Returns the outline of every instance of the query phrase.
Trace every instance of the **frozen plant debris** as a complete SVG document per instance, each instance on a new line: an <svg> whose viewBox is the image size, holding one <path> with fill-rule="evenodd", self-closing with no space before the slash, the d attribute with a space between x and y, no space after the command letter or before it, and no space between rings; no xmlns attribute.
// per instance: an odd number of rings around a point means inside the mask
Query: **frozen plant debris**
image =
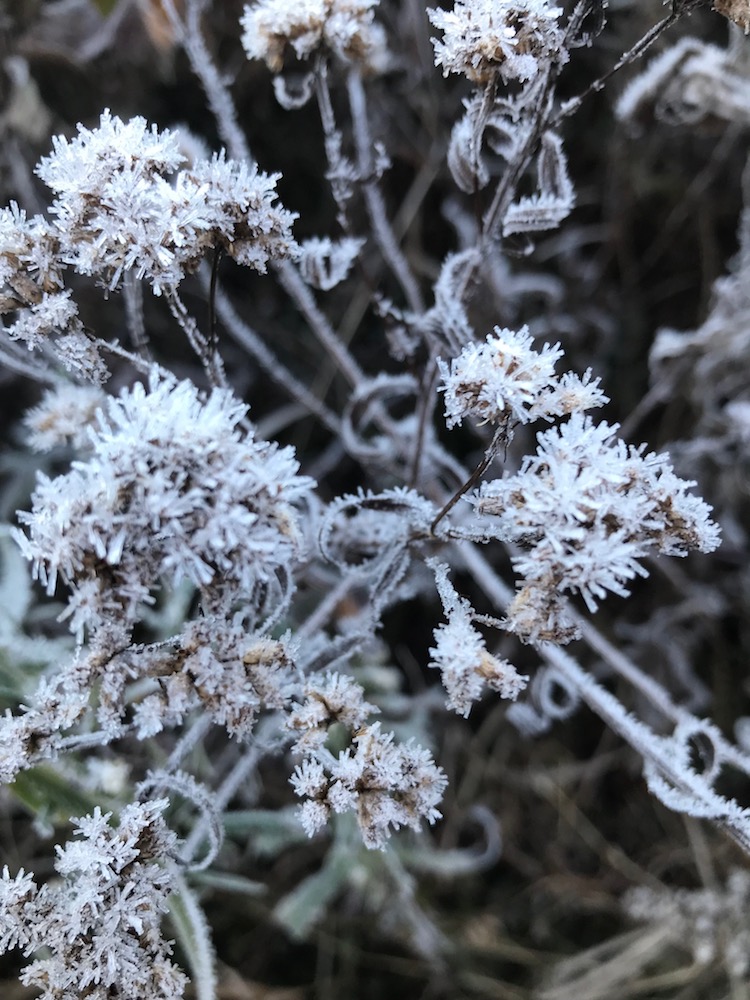
<svg viewBox="0 0 750 1000"><path fill-rule="evenodd" d="M140 604L149 602L163 577L176 584L185 578L200 589L206 612L222 616L252 598L255 586L269 587L279 572L288 575L301 547L293 502L310 491L313 481L297 475L298 465L291 448L280 448L238 428L248 409L227 391L215 389L204 399L192 383L153 379L148 390L141 383L108 401L91 436L91 452L87 460L75 462L70 472L52 479L41 475L29 511L18 516L29 532L15 535L49 594L54 593L58 577L72 589L67 611L74 633L115 623L128 630L138 619Z"/></svg>
<svg viewBox="0 0 750 1000"><path fill-rule="evenodd" d="M79 449L85 449L90 443L88 428L93 424L98 410L105 404L106 396L100 388L63 384L46 391L40 403L25 415L24 423L30 434L29 444L37 451L47 451L60 445L70 444Z"/></svg>
<svg viewBox="0 0 750 1000"><path fill-rule="evenodd" d="M486 85L499 76L506 82L510 80L528 81L537 75L541 63L551 57L563 58L562 33L557 23L563 9L543 0L456 0L453 9L429 8L427 12L432 24L443 32L442 39L433 38L436 65L442 66L444 75L451 73L463 74L476 85Z"/></svg>
<svg viewBox="0 0 750 1000"><path fill-rule="evenodd" d="M291 780L296 794L306 799L300 810L301 819L308 835L312 836L327 823L331 813L354 812L365 844L369 848L384 848L392 828L408 827L418 832L422 819L433 824L441 815L438 809L447 781L445 774L434 762L430 752L412 741L404 744L396 743L393 733L381 734L379 722L354 732L352 746L335 757L323 748L316 756L307 757L296 768Z"/></svg>
<svg viewBox="0 0 750 1000"><path fill-rule="evenodd" d="M374 19L374 10L379 0L305 0L292 4L285 0L260 0L246 6L241 20L243 31L241 39L248 58L264 60L271 72L278 73L282 70L287 49L291 48L298 60L306 59L322 47L346 63L357 63L376 72L385 68L388 59L384 31Z"/></svg>

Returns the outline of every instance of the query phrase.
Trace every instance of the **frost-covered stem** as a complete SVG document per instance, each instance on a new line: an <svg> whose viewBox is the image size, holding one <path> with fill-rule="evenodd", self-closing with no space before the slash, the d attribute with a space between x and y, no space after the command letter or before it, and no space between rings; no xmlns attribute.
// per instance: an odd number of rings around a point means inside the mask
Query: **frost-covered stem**
<svg viewBox="0 0 750 1000"><path fill-rule="evenodd" d="M251 165L255 162L243 132L238 124L235 105L208 51L202 34L200 22L203 4L198 0L186 0L185 21L180 17L172 0L163 0L163 7L168 16L175 36L187 54L193 71L201 82L217 124L217 128L231 158Z"/></svg>
<svg viewBox="0 0 750 1000"><path fill-rule="evenodd" d="M462 496L478 482L493 460L501 442L506 436L506 430L503 426L495 430L491 443L485 453L484 457L467 479L447 502L432 523L430 530L433 535L438 524L450 511Z"/></svg>
<svg viewBox="0 0 750 1000"><path fill-rule="evenodd" d="M341 149L341 133L337 127L328 84L328 67L326 59L320 55L316 60L314 75L315 91L324 139L324 145L328 166L328 177L330 181L332 194L337 207L337 220L344 232L350 232L350 227L347 210L347 190L348 186L344 180L344 166Z"/></svg>
<svg viewBox="0 0 750 1000"><path fill-rule="evenodd" d="M340 435L341 422L338 417L330 410L293 375L271 351L255 332L244 321L236 311L225 293L219 290L216 297L216 308L219 317L229 333L237 343L241 345L265 372L294 399L300 403L308 412L314 415L335 435Z"/></svg>
<svg viewBox="0 0 750 1000"><path fill-rule="evenodd" d="M363 181L363 193L374 236L380 250L401 287L411 310L419 314L424 313L424 303L415 279L388 220L382 195L375 179L375 166L372 159L373 144L369 124L365 91L359 70L353 67L347 75L347 82L360 177Z"/></svg>
<svg viewBox="0 0 750 1000"><path fill-rule="evenodd" d="M681 710L672 700L665 689L645 673L615 647L589 622L574 615L574 620L579 624L583 638L590 648L599 654L609 666L613 668L618 674L646 697L651 705L656 708L666 717L675 721L682 716Z"/></svg>
<svg viewBox="0 0 750 1000"><path fill-rule="evenodd" d="M149 360L122 347L119 343L107 341L97 337L94 342L99 349L107 352L128 361L136 370L147 376L158 372L161 377L169 377L170 373L166 369L154 362Z"/></svg>
<svg viewBox="0 0 750 1000"><path fill-rule="evenodd" d="M123 282L123 297L127 324L133 346L136 352L150 361L150 353L147 334L145 327L143 309L143 287L142 282L136 279L132 270L127 270Z"/></svg>
<svg viewBox="0 0 750 1000"><path fill-rule="evenodd" d="M183 329L209 380L212 385L225 387L227 383L219 355L211 352L207 339L199 330L196 322L187 309L174 287L164 291L164 296L174 317Z"/></svg>
<svg viewBox="0 0 750 1000"><path fill-rule="evenodd" d="M607 72L587 86L582 93L564 103L551 125L555 129L563 119L576 112L586 98L593 93L601 91L609 79L621 69L642 56L645 52L661 35L679 19L680 11L674 9L670 14L655 25L619 59L617 63Z"/></svg>
<svg viewBox="0 0 750 1000"><path fill-rule="evenodd" d="M349 573L340 579L334 588L329 590L312 613L308 617L295 631L296 640L314 635L318 630L322 629L337 607L351 592L356 579L353 573Z"/></svg>
<svg viewBox="0 0 750 1000"><path fill-rule="evenodd" d="M261 752L254 747L246 750L224 779L218 789L211 796L213 815L220 815L242 785L257 767L261 757ZM185 841L183 849L183 856L189 860L193 858L209 831L211 820L205 813L196 823Z"/></svg>
<svg viewBox="0 0 750 1000"><path fill-rule="evenodd" d="M0 360L3 366L17 373L42 383L53 385L63 381L55 370L39 358L31 355L27 348L19 348L18 344L6 340L0 346ZM0 331L2 331L2 324L0 324Z"/></svg>
<svg viewBox="0 0 750 1000"><path fill-rule="evenodd" d="M438 394L434 391L438 373L435 354L432 353L423 372L421 390L418 409L418 425L411 476L411 484L414 488L418 488L421 474L421 468L427 429L431 424L434 412L438 402Z"/></svg>
<svg viewBox="0 0 750 1000"><path fill-rule="evenodd" d="M494 239L515 196L518 183L535 155L543 134L550 126L549 117L554 94L554 88L564 62L560 59L547 65L543 77L538 84L539 88L526 136L515 156L498 182L491 204L483 217L482 234L482 243L487 244ZM589 0L581 0L571 14L566 26L562 48L567 49L573 39L577 38L590 8Z"/></svg>
<svg viewBox="0 0 750 1000"><path fill-rule="evenodd" d="M212 720L208 715L200 715L187 731L183 733L172 751L163 769L169 771L177 769L186 755L198 744L211 728Z"/></svg>
<svg viewBox="0 0 750 1000"><path fill-rule="evenodd" d="M313 332L338 365L342 373L352 386L357 386L363 379L363 374L358 364L332 329L327 319L319 309L309 288L301 278L295 266L287 260L275 267L280 282L307 320Z"/></svg>

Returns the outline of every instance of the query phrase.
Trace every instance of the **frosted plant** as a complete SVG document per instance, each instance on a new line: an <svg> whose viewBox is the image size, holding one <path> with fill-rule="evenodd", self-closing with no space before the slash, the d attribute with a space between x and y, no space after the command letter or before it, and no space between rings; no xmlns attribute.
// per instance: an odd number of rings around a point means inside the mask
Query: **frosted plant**
<svg viewBox="0 0 750 1000"><path fill-rule="evenodd" d="M326 237L308 239L301 244L298 263L302 276L307 283L321 290L329 290L345 279L364 244L365 240L345 237L335 242Z"/></svg>
<svg viewBox="0 0 750 1000"><path fill-rule="evenodd" d="M424 818L431 824L441 817L437 807L447 783L442 769L436 766L429 751L411 741L405 744L396 744L393 733L381 734L379 722L360 729L354 733L351 747L335 757L324 749L314 756L306 757L295 770L291 780L296 794L308 800L301 806L300 818L310 837L326 824L332 813L354 812L365 844L371 848L383 848L391 830L405 826L418 831Z"/></svg>
<svg viewBox="0 0 750 1000"><path fill-rule="evenodd" d="M515 700L526 685L528 678L519 674L513 665L506 660L500 660L488 652L485 642L474 624L477 616L466 599L459 596L449 581L447 564L432 562L432 568L435 573L437 586L448 621L434 630L436 646L429 650L432 658L430 666L440 669L442 682L448 694L448 707L467 718L473 703L480 698L485 685L498 693L501 698Z"/></svg>
<svg viewBox="0 0 750 1000"><path fill-rule="evenodd" d="M447 11L440 8L428 8L428 15L432 24L443 32L442 39L433 38L436 65L442 66L444 75L451 73L463 74L475 84L484 85L499 76L504 80L531 80L550 57L563 58L562 33L557 23L563 9L543 0L456 0L452 10Z"/></svg>
<svg viewBox="0 0 750 1000"><path fill-rule="evenodd" d="M696 124L708 118L716 117L724 120L750 124L750 99L748 95L749 67L735 48L723 49L692 37L685 37L655 59L627 87L617 103L616 114L621 119L637 125L647 119L649 110L657 117L676 123Z"/></svg>
<svg viewBox="0 0 750 1000"><path fill-rule="evenodd" d="M501 425L509 435L514 424L555 417L605 404L607 398L599 388L598 379L592 381L590 369L581 378L570 372L561 377L554 373L556 362L564 355L559 345L545 344L540 351L534 350L528 328L524 326L518 331L496 328L493 336L488 334L485 343L469 343L450 364L439 358L438 363L442 379L441 391L445 393L445 416L449 427L461 424L464 417L471 416L480 422Z"/></svg>
<svg viewBox="0 0 750 1000"><path fill-rule="evenodd" d="M353 732L361 728L370 715L379 712L378 708L365 700L363 688L351 678L336 672L328 672L323 675L310 677L305 685L303 700L294 704L286 720L286 726L295 736L294 751L300 754L314 752L323 746L328 738L330 728L338 723Z"/></svg>
<svg viewBox="0 0 750 1000"><path fill-rule="evenodd" d="M640 560L650 551L681 556L693 549L709 553L719 545L719 528L710 518L711 507L687 491L695 483L681 480L673 472L667 457L626 445L615 436L617 428L604 422L597 425L575 412L566 423L539 434L536 455L526 457L518 474L483 484L472 500L478 513L493 515L492 533L524 550L513 557L513 567L522 578L519 591L508 612L507 626L525 639L568 639L577 632L566 617L561 595L565 592L579 592L592 613L608 591L624 596L628 594L626 584L635 577L648 575Z"/></svg>
<svg viewBox="0 0 750 1000"><path fill-rule="evenodd" d="M139 738L155 735L166 727L172 728L182 723L188 713L200 707L232 736L248 739L260 710L285 708L296 685L293 656L289 642L247 632L244 628L216 619L203 617L186 625L173 655L144 659L142 674L159 680L158 687L135 705L133 716ZM114 672L111 684L105 681L105 693L121 714L125 703L124 692L116 690L117 676Z"/></svg>
<svg viewBox="0 0 750 1000"><path fill-rule="evenodd" d="M71 471L52 479L41 475L32 500L32 510L19 515L29 534L15 534L25 555L34 562L34 572L52 595L59 576L72 590L67 611L74 633L118 622L127 632L138 619L140 604L149 602L162 577L176 584L185 578L199 588L206 612L223 615L239 604L252 604L255 589L271 587L279 574L288 577L301 546L292 502L310 491L311 480L297 475L298 465L290 448L279 448L238 429L248 409L227 391L215 389L204 401L193 383L153 379L148 391L141 383L108 401L91 436L91 454L86 460L74 463Z"/></svg>
<svg viewBox="0 0 750 1000"><path fill-rule="evenodd" d="M252 167L226 159L223 153L194 163L191 168L177 172L172 184L168 179L183 161L176 133L161 132L138 117L125 123L105 110L96 129L78 128L78 136L70 141L60 136L53 139L53 152L41 161L36 171L57 196L52 207L61 262L84 274L100 276L110 289L119 286L124 272L132 270L138 279L148 279L156 293L179 284L185 274L194 270L209 248L221 248L240 263L264 272L269 260L287 258L297 248L291 236L292 213L274 205L276 176L269 176Z"/></svg>
<svg viewBox="0 0 750 1000"><path fill-rule="evenodd" d="M78 449L85 449L90 443L88 429L94 422L98 410L105 405L106 396L101 389L89 386L78 386L70 384L61 384L53 389L47 390L38 405L26 413L24 423L29 432L29 445L37 451L46 451L64 444L69 444Z"/></svg>
<svg viewBox="0 0 750 1000"><path fill-rule="evenodd" d="M695 890L665 888L660 890L642 886L629 891L623 898L623 905L628 916L635 921L653 924L667 929L670 939L676 946L689 949L695 962L704 966L720 957L734 977L745 977L750 967L750 931L747 925L747 910L750 899L750 876L745 870L735 869L730 872L725 885Z"/></svg>
<svg viewBox="0 0 750 1000"><path fill-rule="evenodd" d="M287 49L292 48L297 59L305 59L323 47L343 61L357 63L375 71L384 69L388 60L384 31L374 20L374 10L378 0L303 0L293 5L284 0L259 0L246 6L241 20L243 31L241 40L249 59L264 60L271 72L278 73L282 70Z"/></svg>
<svg viewBox="0 0 750 1000"><path fill-rule="evenodd" d="M91 1000L176 1000L182 996L188 980L170 959L171 945L161 935L160 924L176 875L171 860L177 841L160 816L169 802L162 800L124 807L117 826L110 825L111 814L96 809L93 814L74 820L80 838L57 850L55 868L61 880L39 887L23 869L13 878L5 866L0 881L0 950L22 949L27 956L44 949L46 955L28 964L20 976L23 983L41 990L41 1000L65 1000L85 996Z"/></svg>

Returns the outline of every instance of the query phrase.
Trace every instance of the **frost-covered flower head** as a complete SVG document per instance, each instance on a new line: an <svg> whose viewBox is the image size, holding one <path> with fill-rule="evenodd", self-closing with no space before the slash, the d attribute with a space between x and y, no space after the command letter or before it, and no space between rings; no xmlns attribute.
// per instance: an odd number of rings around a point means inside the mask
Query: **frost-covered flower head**
<svg viewBox="0 0 750 1000"><path fill-rule="evenodd" d="M286 48L291 47L298 59L304 59L323 46L344 62L353 62L375 71L381 71L387 63L385 35L381 26L374 21L373 10L379 0L299 0L293 4L285 0L259 0L259 2L246 6L241 21L243 31L241 40L249 59L264 60L271 72L278 73L282 70Z"/></svg>
<svg viewBox="0 0 750 1000"><path fill-rule="evenodd" d="M412 741L402 744L396 743L393 733L381 734L379 722L356 731L350 747L336 757L323 750L315 757L308 757L295 770L291 782L297 795L305 797L300 814L303 825L310 837L326 824L332 813L354 812L365 844L369 848L383 848L391 830L405 826L418 831L424 818L433 824L441 815L437 808L447 782L444 772L435 764L429 751Z"/></svg>
<svg viewBox="0 0 750 1000"><path fill-rule="evenodd" d="M564 354L559 345L552 346L545 344L540 351L534 350L528 329L525 325L518 331L496 328L493 336L488 334L485 343L469 343L450 364L439 358L438 363L443 382L441 389L445 394L445 415L449 427L460 424L465 417L472 416L481 423L491 423L504 426L510 431L514 423L527 423L541 418L549 420L576 411L602 405L608 399L598 387L598 379L591 382L591 374L588 370L582 378L570 372L558 377L554 371L556 363Z"/></svg>
<svg viewBox="0 0 750 1000"><path fill-rule="evenodd" d="M539 434L536 454L526 458L518 474L484 484L472 500L478 513L494 515L492 531L498 538L518 544L523 550L512 559L514 568L521 578L520 589L508 613L507 626L524 638L566 640L575 633L566 620L561 594L579 592L592 613L608 591L627 596L626 584L639 575L648 575L639 560L650 551L683 557L691 549L708 552L718 547L720 530L710 518L711 507L687 490L696 484L676 477L667 457L629 446L616 437L617 428L574 413L566 423Z"/></svg>
<svg viewBox="0 0 750 1000"><path fill-rule="evenodd" d="M287 576L300 547L293 501L309 491L313 481L297 475L298 465L291 448L280 448L238 428L248 409L226 390L214 389L205 400L192 383L153 379L148 391L141 383L108 402L91 437L91 456L74 464L70 472L52 479L40 475L30 511L18 514L29 533L15 535L49 593L54 592L58 576L73 589L68 609L72 630L95 629L110 620L128 628L138 619L138 606L149 599L163 577L175 583L186 578L200 589L206 613L227 614L236 603L253 603L255 587L265 588L281 574Z"/></svg>
<svg viewBox="0 0 750 1000"><path fill-rule="evenodd" d="M557 23L563 9L543 0L456 0L452 10L448 11L438 8L428 8L427 12L432 24L444 32L442 39L433 38L436 65L442 65L445 77L451 72L465 75L469 80L478 85L486 84L498 75L504 80L530 80L537 74L540 62L552 54L562 57L562 33Z"/></svg>
<svg viewBox="0 0 750 1000"><path fill-rule="evenodd" d="M106 110L94 130L79 125L75 139L54 138L52 153L41 161L36 172L57 195L52 207L62 263L73 266L80 273L101 276L110 288L117 287L124 271L134 271L137 277L150 280L157 295L164 287L175 286L196 267L209 247L220 247L239 262L265 272L268 259L288 257L296 248L290 230L294 215L274 205L276 177L227 159L221 153L177 173L172 183L169 179L183 161L176 133L160 132L140 117L124 122Z"/></svg>
<svg viewBox="0 0 750 1000"><path fill-rule="evenodd" d="M98 808L90 815L74 820L79 838L57 849L55 868L61 880L38 887L31 875L21 871L12 879L6 866L0 878L0 952L20 947L27 956L43 949L46 955L28 964L20 978L25 985L42 989L45 999L86 997L90 1000L131 1000L149 997L177 1000L182 997L188 979L170 960L171 945L161 936L160 923L175 881L174 865L169 863L177 841L160 816L169 802L161 800L152 803L128 805L123 809L117 826L110 826L111 814L102 814Z"/></svg>

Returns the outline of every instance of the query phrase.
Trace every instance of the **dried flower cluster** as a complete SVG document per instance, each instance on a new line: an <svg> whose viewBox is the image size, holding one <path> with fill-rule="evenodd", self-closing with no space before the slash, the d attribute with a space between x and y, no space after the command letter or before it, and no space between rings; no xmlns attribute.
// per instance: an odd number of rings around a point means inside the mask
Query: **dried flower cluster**
<svg viewBox="0 0 750 1000"><path fill-rule="evenodd" d="M300 553L300 537L292 503L311 490L311 480L297 475L298 466L291 449L281 449L238 429L248 409L226 391L215 389L204 401L192 382L154 381L148 390L141 384L115 398L109 397L95 429L90 430L91 454L68 473L52 479L41 476L29 511L19 516L29 533L15 536L49 594L53 594L59 577L72 591L66 614L75 633L117 624L127 632L138 619L143 605L152 601L154 592L165 579L175 585L185 578L200 590L206 612L222 616L257 599L256 589L272 587L279 574L290 575L292 562Z"/></svg>
<svg viewBox="0 0 750 1000"><path fill-rule="evenodd" d="M22 870L13 878L5 866L0 881L0 951L21 948L26 955L45 950L49 956L38 958L25 968L20 978L24 984L41 990L41 1000L64 1000L85 996L94 1000L179 1000L188 980L169 958L171 948L161 935L160 924L176 876L171 858L177 841L160 816L169 802L160 799L145 805L133 804L124 808L117 826L110 826L111 815L99 811L73 821L80 838L57 850L55 869L60 877L59 883L39 886Z"/></svg>
<svg viewBox="0 0 750 1000"><path fill-rule="evenodd" d="M285 0L259 0L246 6L242 19L242 42L249 59L263 59L271 72L278 73L282 70L287 49L292 49L297 59L306 59L320 49L325 49L343 61L357 63L376 71L382 70L388 62L385 35L381 26L375 22L373 10L379 0L305 0L291 5Z"/></svg>

